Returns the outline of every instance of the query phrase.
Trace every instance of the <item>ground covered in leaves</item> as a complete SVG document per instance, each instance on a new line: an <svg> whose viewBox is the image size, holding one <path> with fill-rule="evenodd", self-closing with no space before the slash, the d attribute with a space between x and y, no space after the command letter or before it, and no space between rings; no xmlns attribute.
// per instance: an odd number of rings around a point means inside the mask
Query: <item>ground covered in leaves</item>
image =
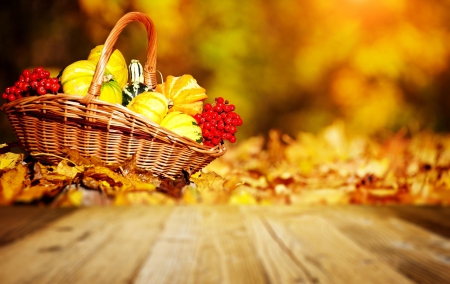
<svg viewBox="0 0 450 284"><path fill-rule="evenodd" d="M122 165L106 166L94 157L84 158L74 151L67 149L65 158L57 165L45 165L29 156L24 159L24 155L5 151L0 156L0 205L31 204L51 206L125 205L140 204L288 204L429 204L450 205L450 134L439 134L428 132L419 132L411 135L404 130L388 135L383 139L376 139L363 136L353 136L346 133L344 124L337 123L328 127L318 134L300 133L294 138L274 130L269 133L267 139L261 136L248 139L229 149L226 154L213 162L200 172L190 176L185 174L176 179L158 178L135 167L132 157Z"/></svg>

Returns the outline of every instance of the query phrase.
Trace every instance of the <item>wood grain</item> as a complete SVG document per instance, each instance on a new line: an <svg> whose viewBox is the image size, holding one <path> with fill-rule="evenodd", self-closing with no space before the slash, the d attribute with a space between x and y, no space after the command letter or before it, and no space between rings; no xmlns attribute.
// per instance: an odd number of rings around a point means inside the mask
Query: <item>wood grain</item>
<svg viewBox="0 0 450 284"><path fill-rule="evenodd" d="M336 228L328 221L315 212L304 212L300 214L294 214L292 209L289 215L264 214L259 210L254 210L250 213L249 222L253 227L253 236L260 247L258 251L265 264L265 269L270 276L270 283L364 283L370 278L372 283L411 283L408 279L396 271L373 254L364 250Z"/></svg>
<svg viewBox="0 0 450 284"><path fill-rule="evenodd" d="M29 206L17 207L0 207L0 247L14 241L22 238L29 234L46 226L51 222L76 210L73 208L42 208Z"/></svg>
<svg viewBox="0 0 450 284"><path fill-rule="evenodd" d="M170 206L138 206L134 207L97 207L57 210L45 208L19 207L0 207L0 239L4 243L0 248L0 283L208 283L450 283L450 241L445 232L450 214L450 208L345 206Z"/></svg>
<svg viewBox="0 0 450 284"><path fill-rule="evenodd" d="M164 207L149 211L142 207L124 207L106 208L88 208L80 210L51 224L44 230L39 231L22 240L0 248L0 283L89 283L94 281L98 283L120 283L129 282L142 260L147 254L154 236L160 231L165 220L172 209L171 207Z"/></svg>
<svg viewBox="0 0 450 284"><path fill-rule="evenodd" d="M438 235L432 233L416 225L404 221L392 215L392 213L382 207L363 207L355 206L339 208L331 212L324 214L338 228L364 249L376 255L387 263L412 280L419 283L448 283L450 276L450 244L449 240Z"/></svg>
<svg viewBox="0 0 450 284"><path fill-rule="evenodd" d="M182 207L176 209L166 222L165 229L156 241L151 254L143 266L137 278L135 283L264 283L264 272L253 251L252 240L247 234L238 207Z"/></svg>

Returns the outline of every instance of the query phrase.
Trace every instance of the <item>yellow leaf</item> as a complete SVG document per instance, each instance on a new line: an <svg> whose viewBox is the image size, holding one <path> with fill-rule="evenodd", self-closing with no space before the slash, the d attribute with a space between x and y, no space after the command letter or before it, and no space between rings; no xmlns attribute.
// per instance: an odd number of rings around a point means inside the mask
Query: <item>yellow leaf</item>
<svg viewBox="0 0 450 284"><path fill-rule="evenodd" d="M7 170L14 168L17 164L23 160L23 154L18 154L10 152L6 152L8 153L0 154L0 171Z"/></svg>
<svg viewBox="0 0 450 284"><path fill-rule="evenodd" d="M55 172L61 175L70 178L68 179L73 179L78 173L82 172L82 169L77 168L75 165L69 165L68 161L66 160L62 160L57 166Z"/></svg>
<svg viewBox="0 0 450 284"><path fill-rule="evenodd" d="M24 188L26 176L27 176L28 170L27 166L20 163L17 167L4 173L0 179L0 204L9 204L13 202L14 197L18 195Z"/></svg>

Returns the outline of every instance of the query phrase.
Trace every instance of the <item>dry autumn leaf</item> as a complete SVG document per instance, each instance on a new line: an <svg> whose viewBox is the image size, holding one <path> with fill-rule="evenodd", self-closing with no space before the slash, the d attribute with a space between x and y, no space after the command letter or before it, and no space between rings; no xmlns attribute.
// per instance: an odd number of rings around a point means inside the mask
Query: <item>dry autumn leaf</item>
<svg viewBox="0 0 450 284"><path fill-rule="evenodd" d="M14 198L20 194L24 188L26 183L28 173L28 169L26 165L22 164L18 164L15 168L8 171L3 174L0 178L0 205L11 204L14 200Z"/></svg>
<svg viewBox="0 0 450 284"><path fill-rule="evenodd" d="M192 176L182 172L177 178L162 178L137 168L133 156L120 165L101 165L97 160L81 157L76 151L68 150L58 165L47 165L30 159L26 166L21 157L10 155L0 156L5 158L4 163L17 165L12 168L8 166L0 174L1 204L28 203L50 204L54 206L72 206L154 204L235 204L241 205L296 204L450 204L450 135L423 132L408 137L403 129L382 141L368 137L352 136L347 133L344 124L337 123L326 128L318 134L300 133L294 138L274 130L269 133L267 140L260 136L248 139L228 148L227 154L214 161L198 173Z"/></svg>

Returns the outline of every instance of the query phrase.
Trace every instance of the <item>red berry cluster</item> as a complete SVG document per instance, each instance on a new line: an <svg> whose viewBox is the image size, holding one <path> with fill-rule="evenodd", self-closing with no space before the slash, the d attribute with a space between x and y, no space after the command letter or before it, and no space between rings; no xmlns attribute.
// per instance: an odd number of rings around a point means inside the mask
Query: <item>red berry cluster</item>
<svg viewBox="0 0 450 284"><path fill-rule="evenodd" d="M236 143L236 138L235 134L237 131L237 127L242 125L243 122L240 116L234 112L235 108L234 104L229 104L229 100L225 100L221 97L218 97L213 104L208 103L204 105L203 112L200 114L196 114L194 117L202 130L203 140L204 145L212 147L220 144L223 140L227 140L232 143Z"/></svg>
<svg viewBox="0 0 450 284"><path fill-rule="evenodd" d="M24 70L20 76L18 81L12 87L7 87L2 95L3 99L11 101L25 97L36 95L43 95L49 93L56 94L60 88L59 80L56 78L50 78L50 72L46 70L41 67L37 67L32 71L28 70Z"/></svg>

